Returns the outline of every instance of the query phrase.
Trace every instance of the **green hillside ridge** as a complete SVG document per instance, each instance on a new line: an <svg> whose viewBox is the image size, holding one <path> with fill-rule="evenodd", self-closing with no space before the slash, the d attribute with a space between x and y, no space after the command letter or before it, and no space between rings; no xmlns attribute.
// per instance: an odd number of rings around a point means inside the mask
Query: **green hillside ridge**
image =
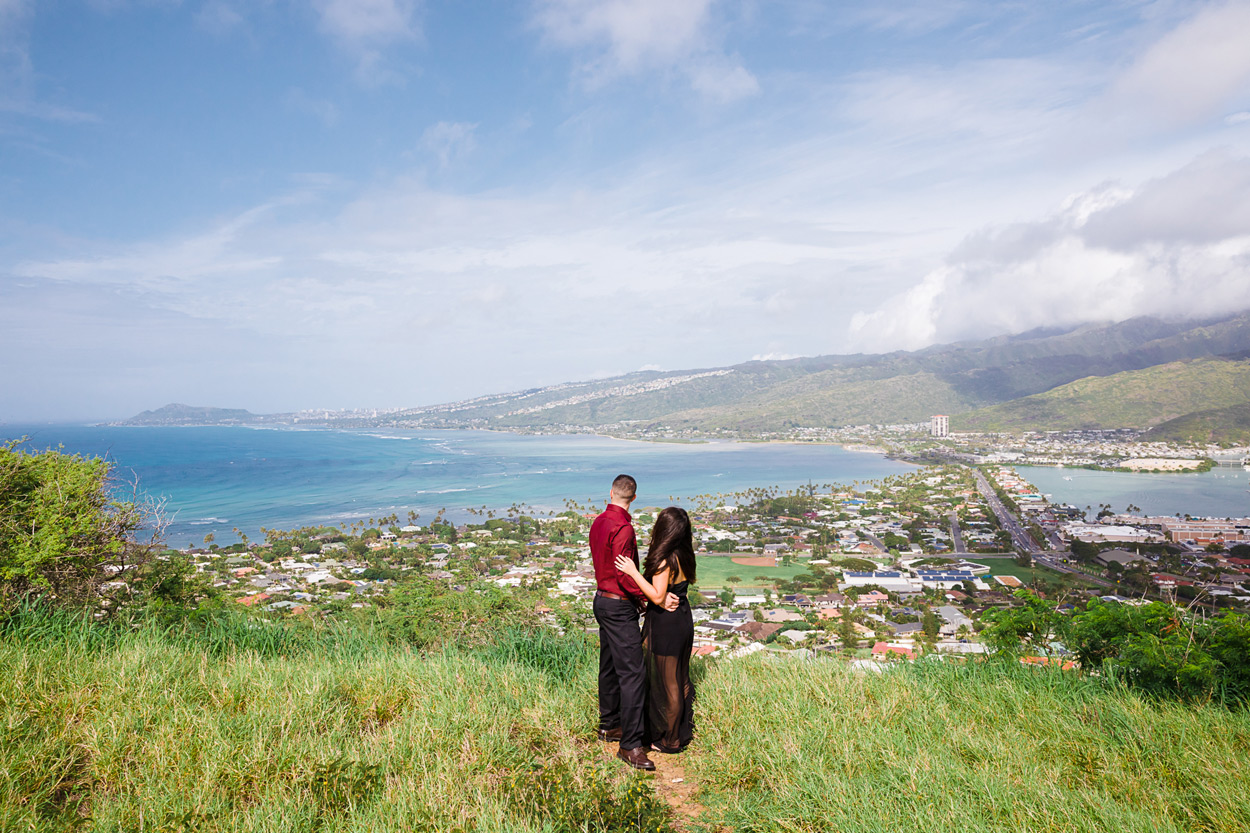
<svg viewBox="0 0 1250 833"><path fill-rule="evenodd" d="M836 427L853 424L917 421L935 412L957 413L1040 393L1082 378L1142 369L1158 364L1250 350L1250 314L1243 313L1223 320L1198 324L1141 318L1109 325L1088 325L1067 331L1042 331L932 347L921 351L815 357L739 364L732 367L630 375L589 384L527 393L525 400L494 396L439 414L438 425L466 424L517 429L570 425L658 424L694 430L776 431L792 427ZM730 372L691 378L661 389L638 392L628 386L718 371ZM523 407L564 402L572 395L595 397L526 413L509 413Z"/></svg>
<svg viewBox="0 0 1250 833"><path fill-rule="evenodd" d="M1225 408L1220 408L1195 412L1160 423L1148 430L1142 439L1168 441L1182 443L1210 443L1228 446L1241 446L1250 445L1250 404L1243 403Z"/></svg>
<svg viewBox="0 0 1250 833"><path fill-rule="evenodd" d="M814 374L725 408L701 409L674 413L665 421L674 427L727 428L742 430L772 430L792 426L836 427L851 424L912 422L927 419L932 412L958 412L970 404L947 383L930 373L917 373L880 379L827 384L827 374Z"/></svg>
<svg viewBox="0 0 1250 833"><path fill-rule="evenodd" d="M0 830L377 831L663 831L677 828L665 802L677 801L696 818L683 823L686 830L999 831L1095 830L1116 833L1245 830L1250 824L1242 778L1250 762L1250 711L1145 698L1099 679L1005 663L900 665L882 674L854 672L842 664L750 658L695 666L697 738L678 759L686 783L634 774L595 739L597 660L589 649L545 659L541 646L422 653L342 632L277 649L156 627L110 630L30 611L4 625L0 649L0 754Z"/></svg>
<svg viewBox="0 0 1250 833"><path fill-rule="evenodd" d="M1250 355L1250 311L1217 320L1202 322L1168 321L1146 317L1110 324L1092 324L1070 329L1052 329L930 347L919 351L821 356L771 361L752 361L728 367L636 372L617 377L489 395L462 402L425 406L371 417L358 413L331 414L328 418L300 414L300 423L345 428L493 428L515 430L550 430L570 426L609 431L660 426L697 432L769 433L798 427L835 428L848 425L921 421L934 413L963 413L1042 393L1090 377L1105 377L1167 363L1219 356ZM254 421L278 424L292 422L295 414L258 416L243 410L171 406L134 417L128 424L231 424ZM1038 417L1064 419L1064 415L1045 412Z"/></svg>
<svg viewBox="0 0 1250 833"><path fill-rule="evenodd" d="M1202 410L1250 404L1250 360L1206 358L1164 364L1140 370L1128 371L1104 377L1090 377L1060 386L1050 391L956 416L951 421L952 430L967 431L1075 430L1105 427L1146 428Z"/></svg>
<svg viewBox="0 0 1250 833"><path fill-rule="evenodd" d="M245 409L230 409L205 406L193 406L177 403L173 403L154 410L145 411L127 420L123 424L138 426L153 425L193 425L247 423L255 421L259 417Z"/></svg>

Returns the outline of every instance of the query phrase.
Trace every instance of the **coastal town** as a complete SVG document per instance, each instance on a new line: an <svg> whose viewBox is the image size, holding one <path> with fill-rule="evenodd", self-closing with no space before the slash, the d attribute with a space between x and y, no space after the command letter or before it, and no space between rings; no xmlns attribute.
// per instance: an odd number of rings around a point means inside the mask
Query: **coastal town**
<svg viewBox="0 0 1250 833"><path fill-rule="evenodd" d="M761 651L805 658L836 657L863 664L913 659L925 654L964 655L989 651L979 635L996 612L1019 606L1024 590L1069 609L1093 597L1130 606L1159 600L1208 611L1250 608L1250 518L1152 517L1100 507L1081 508L1053 503L1007 463L987 461L977 467L949 461L870 483L812 485L789 493L763 488L732 495L702 495L689 502L698 547L698 577L692 594L696 655L734 658ZM481 592L485 586L531 594L535 619L572 623L593 631L590 603L596 588L586 534L598 508L570 503L564 512L542 514L520 505L497 511L474 510L473 522L451 524L442 512L424 523L418 516L373 518L351 525L264 532L265 541L190 546L182 553L222 597L267 616L326 616L385 603L389 590L408 579L442 583L458 592ZM657 507L634 508L640 547L645 547ZM1150 447L1148 453L1165 460L1172 449ZM1103 451L1125 448L1104 437Z"/></svg>

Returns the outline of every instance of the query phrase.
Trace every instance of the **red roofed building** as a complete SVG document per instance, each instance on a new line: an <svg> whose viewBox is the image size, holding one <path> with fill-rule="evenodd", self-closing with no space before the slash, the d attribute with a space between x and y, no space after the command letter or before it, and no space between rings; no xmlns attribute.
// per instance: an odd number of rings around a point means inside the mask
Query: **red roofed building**
<svg viewBox="0 0 1250 833"><path fill-rule="evenodd" d="M869 591L871 592L861 594L856 601L856 604L861 607L868 607L879 604L883 604L889 601L888 595L876 590Z"/></svg>
<svg viewBox="0 0 1250 833"><path fill-rule="evenodd" d="M270 594L264 593L263 592L252 595L239 598L237 603L250 607L260 603L270 598Z"/></svg>
<svg viewBox="0 0 1250 833"><path fill-rule="evenodd" d="M1020 659L1021 664L1033 667L1051 667L1058 668L1064 671L1074 670L1078 667L1074 661L1055 658L1036 656L1028 656Z"/></svg>
<svg viewBox="0 0 1250 833"><path fill-rule="evenodd" d="M886 660L891 658L897 656L907 659L914 659L915 655L913 650L906 646L893 644L885 642L878 642L873 646L872 653L874 660Z"/></svg>

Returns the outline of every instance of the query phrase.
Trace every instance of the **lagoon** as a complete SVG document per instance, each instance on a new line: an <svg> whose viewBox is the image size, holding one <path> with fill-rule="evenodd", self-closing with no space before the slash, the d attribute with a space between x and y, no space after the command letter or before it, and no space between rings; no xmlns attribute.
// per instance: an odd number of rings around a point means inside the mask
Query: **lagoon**
<svg viewBox="0 0 1250 833"><path fill-rule="evenodd" d="M469 520L468 508L505 509L516 502L541 513L565 511L567 499L598 507L604 502L612 477L626 471L639 480L639 505L687 504L700 494L726 494L770 485L790 489L805 485L875 480L916 468L877 454L849 451L837 445L723 442L686 444L638 442L586 435L535 436L479 431L354 431L263 429L236 427L117 427L66 425L7 425L0 428L0 439L27 436L30 449L63 446L67 452L105 456L113 462L118 479L136 481L144 494L164 499L170 522L165 539L175 547L200 542L211 532L222 545L237 540L231 531L236 527L255 538L261 527L287 529L310 524L341 524L395 513L402 519L416 510L424 524L442 508L453 521Z"/></svg>
<svg viewBox="0 0 1250 833"><path fill-rule="evenodd" d="M1018 473L1056 503L1066 503L1082 508L1109 504L1115 512L1124 512L1130 503L1141 508L1141 514L1160 516L1174 514L1217 517L1250 517L1250 473L1241 467L1219 467L1203 473L1133 473L1039 466L1017 466Z"/></svg>

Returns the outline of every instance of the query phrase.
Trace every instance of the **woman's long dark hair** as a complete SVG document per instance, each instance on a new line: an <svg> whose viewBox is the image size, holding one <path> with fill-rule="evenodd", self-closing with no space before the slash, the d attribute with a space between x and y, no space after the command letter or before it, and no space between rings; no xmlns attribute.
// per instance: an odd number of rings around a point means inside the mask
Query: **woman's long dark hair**
<svg viewBox="0 0 1250 833"><path fill-rule="evenodd" d="M672 506L660 511L653 528L651 540L645 560L643 574L649 580L660 571L669 570L671 579L679 570L690 583L695 581L696 570L691 523L687 512L680 507Z"/></svg>

